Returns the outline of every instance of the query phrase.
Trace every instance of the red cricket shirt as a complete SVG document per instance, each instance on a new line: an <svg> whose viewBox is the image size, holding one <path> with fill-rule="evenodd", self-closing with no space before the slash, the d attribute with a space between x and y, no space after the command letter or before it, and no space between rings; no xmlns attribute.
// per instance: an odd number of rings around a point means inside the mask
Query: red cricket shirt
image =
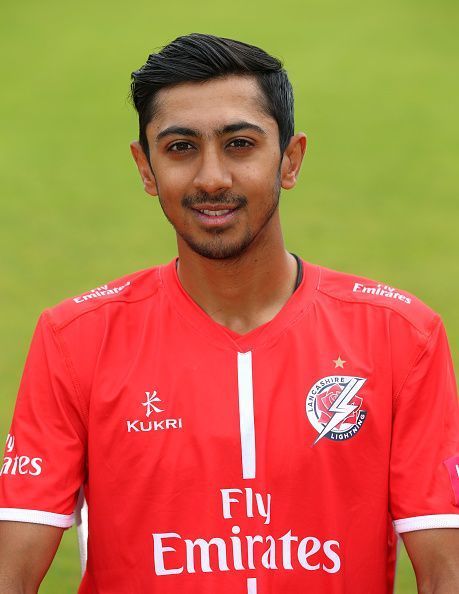
<svg viewBox="0 0 459 594"><path fill-rule="evenodd" d="M413 296L384 285L305 263L302 283L278 315L269 323L241 336L214 322L181 288L174 263L136 273L46 310L40 318L26 363L0 477L0 518L68 527L72 524L77 495L82 484L89 509L88 561L79 594L188 594L291 594L388 594L393 586L395 532L459 526L459 417L455 382L446 337L439 317Z"/></svg>

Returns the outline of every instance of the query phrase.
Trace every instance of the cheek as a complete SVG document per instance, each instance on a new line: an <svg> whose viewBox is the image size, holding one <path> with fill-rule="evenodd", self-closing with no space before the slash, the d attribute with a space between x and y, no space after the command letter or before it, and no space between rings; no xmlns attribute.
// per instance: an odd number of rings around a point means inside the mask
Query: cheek
<svg viewBox="0 0 459 594"><path fill-rule="evenodd" d="M156 178L159 195L160 195L162 200L169 208L173 208L177 203L179 204L186 192L185 188L183 185L183 178L184 177L173 171L169 170L166 175L158 175Z"/></svg>
<svg viewBox="0 0 459 594"><path fill-rule="evenodd" d="M276 185L279 176L278 171L278 164L270 163L269 161L266 163L248 163L239 171L238 178L241 183L244 184L249 188L258 189L266 191L267 188L271 188Z"/></svg>
<svg viewBox="0 0 459 594"><path fill-rule="evenodd" d="M263 151L263 154L260 154L256 160L247 164L249 169L250 175L256 177L261 180L266 184L272 183L277 179L281 161L279 153L272 150L267 151Z"/></svg>
<svg viewBox="0 0 459 594"><path fill-rule="evenodd" d="M180 186L186 185L186 183L192 173L190 170L190 166L182 162L180 163L173 159L166 158L161 154L155 153L152 157L153 168L157 184L164 194L177 193L180 191Z"/></svg>

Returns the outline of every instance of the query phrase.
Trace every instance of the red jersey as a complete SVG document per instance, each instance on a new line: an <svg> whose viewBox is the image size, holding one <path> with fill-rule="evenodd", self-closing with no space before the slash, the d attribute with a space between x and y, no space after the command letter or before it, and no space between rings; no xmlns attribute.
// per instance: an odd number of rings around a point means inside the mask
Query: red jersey
<svg viewBox="0 0 459 594"><path fill-rule="evenodd" d="M214 322L182 289L174 263L142 271L65 302L42 313L28 356L0 476L0 518L70 527L78 494L83 484L89 512L88 562L79 591L83 594L177 594L266 594L271 593L386 594L393 589L394 533L440 527L459 527L459 417L455 382L446 337L439 317L414 297L391 287L305 263L302 283L273 320L241 336Z"/></svg>

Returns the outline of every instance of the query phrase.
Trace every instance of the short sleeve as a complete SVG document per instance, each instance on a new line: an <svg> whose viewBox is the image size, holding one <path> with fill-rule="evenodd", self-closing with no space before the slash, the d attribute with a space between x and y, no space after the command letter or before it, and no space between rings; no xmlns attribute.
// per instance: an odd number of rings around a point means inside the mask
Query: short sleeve
<svg viewBox="0 0 459 594"><path fill-rule="evenodd" d="M46 524L64 528L70 527L74 520L73 514L79 490L84 480L85 464L85 426L79 403L78 387L72 373L71 363L46 312L40 318L33 337L22 378L10 431L7 437L3 462L0 471L0 520L10 520Z"/></svg>
<svg viewBox="0 0 459 594"><path fill-rule="evenodd" d="M443 324L438 318L431 335L426 339L424 347L414 361L399 392L395 397L390 469L390 509L396 531L400 533L422 529L459 527L459 414L456 385L451 357Z"/></svg>

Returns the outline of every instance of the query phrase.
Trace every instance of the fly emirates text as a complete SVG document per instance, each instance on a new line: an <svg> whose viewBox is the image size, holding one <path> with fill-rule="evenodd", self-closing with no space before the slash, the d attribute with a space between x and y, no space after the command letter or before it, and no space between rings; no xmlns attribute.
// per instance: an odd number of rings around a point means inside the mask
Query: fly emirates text
<svg viewBox="0 0 459 594"><path fill-rule="evenodd" d="M327 540L323 542L315 536L300 536L293 534L291 529L279 537L268 535L242 535L240 527L234 524L231 528L231 535L224 538L216 537L207 540L202 538L188 539L175 532L153 533L154 567L156 575L167 575L185 573L243 570L254 570L259 568L292 570L298 567L308 571L323 571L333 575L340 570L341 564L339 553L340 545L337 540ZM260 517L267 526L271 521L271 494L256 493L250 488L240 489L220 489L222 514L224 519L232 520L235 506L249 518Z"/></svg>

